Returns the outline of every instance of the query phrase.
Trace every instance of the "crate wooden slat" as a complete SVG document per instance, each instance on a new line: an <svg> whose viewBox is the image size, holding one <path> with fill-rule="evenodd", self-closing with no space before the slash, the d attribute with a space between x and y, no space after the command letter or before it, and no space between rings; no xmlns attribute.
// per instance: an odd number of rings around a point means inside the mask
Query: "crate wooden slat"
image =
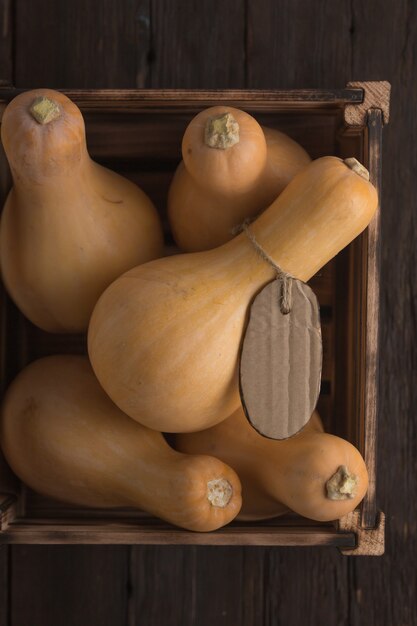
<svg viewBox="0 0 417 626"><path fill-rule="evenodd" d="M0 463L0 492L6 494L0 499L1 543L96 543L227 545L336 545L346 553L380 553L383 540L383 527L378 526L376 491L376 455L378 335L378 305L380 217L379 212L369 229L310 280L322 307L324 352L323 381L319 407L327 430L348 438L364 454L370 477L370 489L356 514L338 525L318 523L287 516L272 521L249 525L237 522L213 533L194 533L170 527L145 514L132 511L93 511L51 501L25 488L20 490L12 474ZM173 90L63 90L81 109L85 117L89 150L93 158L139 183L155 202L164 221L168 244L172 245L165 215L166 190L180 157L181 137L188 122L199 109L218 103L226 103L249 110L261 123L285 131L304 146L313 158L330 154L356 157L369 167L372 182L380 189L382 128L389 111L389 84L382 83L358 83L339 90L219 90L203 91ZM0 311L1 345L0 357L2 390L25 364L48 353L85 353L85 336L48 335L27 322L3 292ZM4 154L0 153L0 196L3 201L10 185L10 176ZM0 115L9 100L22 90L0 89Z"/></svg>
<svg viewBox="0 0 417 626"><path fill-rule="evenodd" d="M69 520L63 520L62 524L44 522L38 525L29 519L10 526L3 534L2 541L6 543L19 544L93 544L190 545L245 546L330 546L354 550L356 543L354 532L340 532L336 530L302 528L298 529L270 529L259 526L254 526L245 528L227 527L211 533L197 533L163 526L153 529L146 525L129 525L124 521L117 523L106 521L90 525L83 523L78 525Z"/></svg>
<svg viewBox="0 0 417 626"><path fill-rule="evenodd" d="M377 514L376 501L376 454L379 365L379 275L381 248L380 242L381 222L381 214L379 206L377 212L367 231L367 263L366 316L368 320L372 319L373 323L367 326L364 346L365 370L365 376L363 392L364 396L364 423L363 427L364 447L364 456L369 472L370 479L367 495L363 503L361 524L365 527L375 527ZM367 166L372 173L371 181L375 186L381 196L381 153L383 118L383 113L381 109L371 108L367 120L368 144Z"/></svg>
<svg viewBox="0 0 417 626"><path fill-rule="evenodd" d="M361 104L364 100L364 90L360 87L356 86L337 90L325 89L262 90L229 89L225 90L215 89L211 90L151 89L123 89L119 90L107 89L67 89L61 90L69 97L76 102L79 107L86 110L97 106L100 110L112 110L119 107L125 113L127 109L137 110L138 105L155 110L161 105L165 111L168 107L175 109L184 110L188 104L193 104L201 108L212 105L213 102L234 102L237 107L240 103L247 108L248 103L254 106L259 110L269 109L276 110L277 104L282 108L316 108ZM0 96L6 102L19 93L27 89L5 89L1 90Z"/></svg>

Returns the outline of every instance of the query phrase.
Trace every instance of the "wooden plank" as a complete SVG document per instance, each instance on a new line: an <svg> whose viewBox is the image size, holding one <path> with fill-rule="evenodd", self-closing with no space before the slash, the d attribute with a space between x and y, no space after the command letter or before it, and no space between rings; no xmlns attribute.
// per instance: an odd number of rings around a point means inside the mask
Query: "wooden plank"
<svg viewBox="0 0 417 626"><path fill-rule="evenodd" d="M151 9L151 0L138 0L136 4L135 16L136 40L136 70L135 83L136 87L141 88L149 87L151 78L150 72L152 56Z"/></svg>
<svg viewBox="0 0 417 626"><path fill-rule="evenodd" d="M3 285L0 283L0 397L4 393L7 383L7 374L6 351L5 347L8 343L10 335L10 330L6 303L7 297ZM10 469L0 448L0 493L7 494L16 493L19 487L18 481ZM0 142L0 208L5 201L11 185L11 177L3 147ZM1 521L2 514L0 512L0 527L2 522Z"/></svg>
<svg viewBox="0 0 417 626"><path fill-rule="evenodd" d="M244 548L242 551L242 569L240 599L240 607L241 620L238 626L249 626L266 624L265 611L265 598L269 584L269 580L266 574L266 564L268 556L270 552L270 548ZM236 552L230 552L230 559L236 559L238 555ZM237 623L232 616L228 623Z"/></svg>
<svg viewBox="0 0 417 626"><path fill-rule="evenodd" d="M367 262L366 273L367 289L366 310L367 322L365 347L364 416L364 458L368 469L369 479L369 487L362 506L362 516L361 523L363 527L370 528L375 527L377 521L376 488L377 432L379 379L379 359L380 355L379 344L380 269L381 231L381 214L379 206L377 212L367 230ZM383 114L381 109L371 109L368 113L368 140L369 144L368 169L372 174L371 182L375 185L381 197L381 172Z"/></svg>
<svg viewBox="0 0 417 626"><path fill-rule="evenodd" d="M339 555L318 548L299 551L293 548L287 549L244 548L240 550L228 548L187 548L180 551L175 548L150 550L146 548L136 549L138 558L132 572L143 587L137 586L136 606L137 621L129 621L129 626L140 623L141 617L148 626L157 626L168 623L173 626L210 626L217 624L246 626L287 624L291 625L306 624L318 625L329 624L348 624L348 608L342 585L343 579L338 577L336 564L340 559ZM313 579L310 564L318 549L321 568L320 575ZM336 590L329 603L321 604L316 599L321 594L325 594L330 587ZM293 584L288 585L288 574L294 575ZM343 565L345 571L348 563L344 561ZM160 602L162 594L165 602ZM332 612L328 613L330 603ZM275 567L278 560L280 567Z"/></svg>
<svg viewBox="0 0 417 626"><path fill-rule="evenodd" d="M168 623L174 626L210 626L214 624L249 626L260 624L267 626L309 624L316 626L327 624L342 624L349 626L347 596L343 585L347 570L347 561L334 552L318 548L298 550L294 548L242 548L188 548L180 550L171 547L162 549L136 548L138 557L132 570L133 580L137 580L136 611L137 621L129 621L129 626L139 623L141 619L150 626ZM321 568L314 578L311 572L311 561L318 561ZM327 602L319 602L317 598L329 596ZM288 575L294 576L292 585L288 585ZM167 604L159 602L162 594ZM341 562L343 575L338 571Z"/></svg>
<svg viewBox="0 0 417 626"><path fill-rule="evenodd" d="M152 87L163 87L216 89L215 99L220 103L223 96L219 90L223 88L239 88L245 86L244 62L244 49L245 17L243 0L232 0L226 2L203 0L197 3L181 3L170 0L152 0L152 50L151 83ZM229 619L232 607L239 603L240 586L230 579L231 564L230 557L230 548L174 548L134 548L132 552L132 588L141 590L132 606L130 626L141 623L150 625L169 624L181 626L230 623L240 623ZM147 569L138 567L144 557L154 564L153 575L150 580ZM202 95L199 104L200 108L211 105L213 94L209 93L209 101ZM189 93L182 103L181 108L185 109L187 105L186 99L196 97ZM164 603L159 602L161 594L154 593L159 589L163 593ZM213 581L217 585L213 594ZM207 561L206 568L200 566ZM160 582L160 571L164 576Z"/></svg>
<svg viewBox="0 0 417 626"><path fill-rule="evenodd" d="M194 589L196 554L196 547L190 547L185 548L174 546L164 547L144 546L133 548L130 566L130 584L134 592L129 601L127 626L134 626L143 623L147 626L159 626L159 624L169 624L173 626L192 626L192 617L194 613Z"/></svg>
<svg viewBox="0 0 417 626"><path fill-rule="evenodd" d="M178 548L173 546L162 548L151 548L147 547L135 548L131 569L132 579L132 588L137 590L132 599L129 626L135 626L143 620L146 626L158 626L165 624L176 626L211 626L215 624L250 626L263 623L263 559L265 552L264 548L239 550L228 547L199 547Z"/></svg>
<svg viewBox="0 0 417 626"><path fill-rule="evenodd" d="M15 7L17 29L16 44L16 86L32 88L38 86L87 88L98 87L106 88L143 87L148 81L150 34L149 12L150 2L145 0L116 3L109 0L54 2L43 0L33 3L16 0ZM87 624L91 626L110 626L126 624L128 585L129 548L106 546L38 546L34 547L14 546L12 550L12 564L10 620L7 626L62 625Z"/></svg>
<svg viewBox="0 0 417 626"><path fill-rule="evenodd" d="M268 0L260 0L256 2L248 2L247 45L247 87L261 88L340 87L355 77L351 76L350 59L352 54L351 13L350 4L325 0L319 5L299 0L285 0L279 3ZM294 548L268 549L262 571L264 580L263 594L264 612L263 624L270 626L278 624L307 624L314 626L325 624L337 624L349 626L349 583L348 559L319 548L301 550ZM327 417L332 426L337 417L332 413ZM329 153L335 154L336 144Z"/></svg>
<svg viewBox="0 0 417 626"><path fill-rule="evenodd" d="M148 54L150 42L149 0L142 0L138 3L133 0L118 3L111 0L73 0L69 2L52 2L48 0L38 0L34 3L16 0L16 50L15 85L23 87L87 87L116 88L142 86L147 82Z"/></svg>
<svg viewBox="0 0 417 626"><path fill-rule="evenodd" d="M247 28L247 86L252 88L279 87L291 88L308 87L339 87L351 78L349 65L353 41L350 33L351 15L349 4L327 0L323 0L318 8L316 3L303 0L285 0L278 2L267 0L248 1Z"/></svg>
<svg viewBox="0 0 417 626"><path fill-rule="evenodd" d="M226 5L220 0L200 0L199 4L185 2L179 3L172 0L152 0L152 55L151 78L152 86L165 87L221 88L244 86L245 78L244 69L245 21L244 0L229 0Z"/></svg>
<svg viewBox="0 0 417 626"><path fill-rule="evenodd" d="M311 626L338 625L351 626L349 619L348 586L348 559L321 548L311 548L304 550L293 548L273 549L266 551L263 572L265 582L264 605L265 616L263 624L270 626L281 624L298 626L304 624ZM291 584L288 583L291 575Z"/></svg>
<svg viewBox="0 0 417 626"><path fill-rule="evenodd" d="M150 545L257 546L331 546L349 548L355 547L355 537L352 532L340 533L334 528L325 526L314 528L310 526L279 528L257 526L227 527L208 533L200 533L182 530L174 527L145 525L100 521L96 523L78 523L68 519L45 521L38 523L28 518L9 525L0 535L0 542L8 544L59 544Z"/></svg>
<svg viewBox="0 0 417 626"><path fill-rule="evenodd" d="M240 599L244 582L243 560L244 550L236 551L231 547L217 549L213 548L204 548L198 551L195 570L195 582L194 623L198 622L201 626L218 625L241 624L243 620L243 604ZM221 567L221 575L218 575Z"/></svg>
<svg viewBox="0 0 417 626"><path fill-rule="evenodd" d="M162 624L168 624L174 626L193 626L195 622L195 589L196 561L201 551L193 547L184 548L175 546L161 547L142 546L133 548L130 568L131 586L135 591L130 600L128 615L128 626L135 626L142 623L148 626L158 626Z"/></svg>
<svg viewBox="0 0 417 626"><path fill-rule="evenodd" d="M10 626L9 615L9 596L8 592L9 586L9 556L10 550L9 546L4 545L0 545L0 626Z"/></svg>
<svg viewBox="0 0 417 626"><path fill-rule="evenodd" d="M356 88L334 89L262 89L258 90L248 89L214 89L210 90L180 89L173 88L163 89L76 89L55 87L58 91L62 91L81 108L86 109L99 107L101 111L112 111L129 112L129 106L137 111L139 105L150 108L157 113L161 112L157 107L163 107L163 113L168 108L184 111L191 102L200 107L213 105L218 103L233 102L235 106L247 106L252 104L260 110L275 109L281 107L295 109L322 109L328 107L340 107L348 103L361 103L363 99L363 90ZM26 89L22 88L10 88L2 87L0 91L0 103L6 103Z"/></svg>
<svg viewBox="0 0 417 626"><path fill-rule="evenodd" d="M13 11L12 0L0 0L0 86L9 85L13 82Z"/></svg>
<svg viewBox="0 0 417 626"><path fill-rule="evenodd" d="M13 80L13 31L12 0L0 0L0 87L10 85ZM9 559L10 549L8 546L0 545L0 626L10 626L9 599ZM5 158L3 149L0 144L0 205L2 205L6 196L10 183L10 177L4 166L4 162ZM0 452L0 485L9 488L11 484L9 471L1 451ZM0 312L0 341L4 339L4 317ZM0 357L0 375L1 381L3 381L4 365L2 357ZM1 289L0 300L0 309L4 296L2 287ZM0 513L0 518L4 516Z"/></svg>
<svg viewBox="0 0 417 626"><path fill-rule="evenodd" d="M126 623L126 615L128 580L128 548L67 546L56 546L52 548L46 548L42 546L15 546L12 553L10 578L12 613L11 626L32 626L36 625L49 626L74 626L82 624L106 626L122 625Z"/></svg>
<svg viewBox="0 0 417 626"><path fill-rule="evenodd" d="M355 44L352 57L352 79L383 80L392 83L392 115L389 125L384 129L381 208L382 256L380 291L380 381L378 425L377 503L386 515L386 551L384 557L351 559L351 587L350 610L352 626L373 625L417 624L417 603L414 590L417 586L415 555L417 551L417 493L415 481L408 478L415 475L415 452L417 445L417 432L415 426L415 409L417 402L417 388L415 381L417 346L417 326L416 321L417 283L414 276L417 259L417 218L414 199L417 193L415 170L417 164L414 146L414 112L417 105L417 94L411 77L417 73L417 14L414 5L404 0L388 0L381 14L375 2L365 3L354 0L352 4Z"/></svg>

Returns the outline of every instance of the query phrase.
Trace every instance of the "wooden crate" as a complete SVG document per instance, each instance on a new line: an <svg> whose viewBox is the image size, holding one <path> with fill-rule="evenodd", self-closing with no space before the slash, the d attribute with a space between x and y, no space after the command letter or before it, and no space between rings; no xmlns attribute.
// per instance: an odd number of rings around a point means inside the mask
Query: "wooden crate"
<svg viewBox="0 0 417 626"><path fill-rule="evenodd" d="M20 484L0 457L0 543L41 544L156 544L310 546L315 545L337 546L346 554L382 554L384 543L384 516L376 508L376 435L377 431L379 253L380 217L379 210L369 228L310 281L318 296L321 308L324 346L323 380L319 408L327 430L345 437L358 447L365 458L370 478L369 490L359 509L336 523L318 523L295 516L287 516L263 523L237 522L211 533L197 533L180 530L135 510L95 510L71 506L47 499ZM372 182L380 191L382 129L389 116L389 84L385 82L351 83L342 90L203 91L159 90L65 90L66 94L80 107L85 118L89 151L94 159L138 183L151 196L163 216L168 244L172 244L165 216L166 194L171 177L179 160L182 134L189 120L201 109L224 102L249 111L263 124L282 130L301 143L313 158L328 155L355 156L369 168ZM85 336L50 335L34 327L19 313L6 294L1 292L1 379L2 391L25 364L37 358L54 353L86 353ZM10 185L10 176L5 156L0 154L0 195L3 202ZM0 92L0 112L19 91L3 88Z"/></svg>

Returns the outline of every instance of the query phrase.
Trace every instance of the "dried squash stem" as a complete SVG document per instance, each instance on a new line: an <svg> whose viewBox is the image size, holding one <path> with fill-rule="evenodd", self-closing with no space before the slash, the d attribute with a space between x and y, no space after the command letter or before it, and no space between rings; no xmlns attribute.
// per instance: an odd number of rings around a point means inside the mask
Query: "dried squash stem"
<svg viewBox="0 0 417 626"><path fill-rule="evenodd" d="M227 149L239 142L239 125L231 113L225 113L220 115L215 116L208 119L205 128L205 142L207 146L219 149Z"/></svg>

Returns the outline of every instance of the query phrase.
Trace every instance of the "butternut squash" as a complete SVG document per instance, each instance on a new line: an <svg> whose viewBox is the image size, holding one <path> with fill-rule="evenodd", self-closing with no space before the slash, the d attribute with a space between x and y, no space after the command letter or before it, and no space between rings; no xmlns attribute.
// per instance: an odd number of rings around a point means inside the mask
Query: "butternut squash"
<svg viewBox="0 0 417 626"><path fill-rule="evenodd" d="M139 264L161 256L163 243L162 228L155 208L147 196L133 183L92 161L87 151L84 123L80 110L66 96L53 90L37 89L19 95L7 106L2 119L1 138L12 172L14 185L4 207L1 232L1 264L5 285L14 302L34 324L49 332L85 332L94 305L105 288L122 273Z"/></svg>
<svg viewBox="0 0 417 626"><path fill-rule="evenodd" d="M101 384L113 401L127 414L149 427L166 432L189 432L202 430L221 421L233 413L240 404L237 370L239 350L250 302L261 287L274 278L276 272L258 254L245 232L226 244L211 251L173 256L148 263L129 271L114 282L99 299L91 319L88 336L89 353L93 368ZM259 243L283 269L305 282L362 231L370 221L377 207L377 192L366 177L366 170L360 174L344 161L335 157L324 157L311 163L296 176L277 199L249 228Z"/></svg>
<svg viewBox="0 0 417 626"><path fill-rule="evenodd" d="M168 196L168 215L175 241L182 250L189 252L211 249L233 239L232 229L249 217L253 217L268 206L278 196L293 177L310 162L310 157L301 146L285 134L273 129L262 127L247 113L231 107L217 106L202 111L190 123L185 133L182 148L183 160L178 167L171 184Z"/></svg>
<svg viewBox="0 0 417 626"><path fill-rule="evenodd" d="M7 391L2 412L0 442L7 460L14 472L29 486L44 495L64 501L90 507L139 507L169 522L190 530L209 531L222 526L234 518L241 507L240 482L234 471L215 458L203 455L185 455L171 449L161 434L141 426L122 413L105 394L94 376L87 358L78 356L52 356L33 362L20 373Z"/></svg>
<svg viewBox="0 0 417 626"><path fill-rule="evenodd" d="M245 112L232 107L216 106L204 110L195 116L187 127L183 137L182 146L182 153L186 169L196 182L203 186L214 187L221 193L228 195L248 191L264 169L267 159L267 148L264 134L258 122L251 116Z"/></svg>
<svg viewBox="0 0 417 626"><path fill-rule="evenodd" d="M193 454L213 454L232 467L238 474L242 483L243 503L239 518L243 520L255 520L273 517L282 513L285 506L303 516L319 521L328 521L338 519L353 510L364 497L369 482L365 464L358 450L350 443L338 437L323 432L317 412L301 432L286 440L274 440L263 437L250 426L241 407L233 415L219 424L202 432L176 435L175 446L180 451Z"/></svg>

